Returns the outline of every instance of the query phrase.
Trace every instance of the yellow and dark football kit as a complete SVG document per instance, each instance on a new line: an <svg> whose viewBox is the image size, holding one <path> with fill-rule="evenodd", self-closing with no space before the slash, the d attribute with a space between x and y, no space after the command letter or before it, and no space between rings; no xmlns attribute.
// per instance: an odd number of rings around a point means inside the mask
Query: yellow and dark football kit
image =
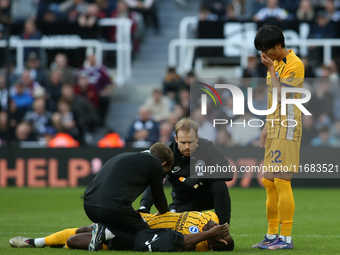
<svg viewBox="0 0 340 255"><path fill-rule="evenodd" d="M168 212L160 215L141 213L141 215L146 222L147 222L151 229L160 228L169 228L173 230L177 231L185 235L188 234L192 234L202 232L202 228L211 220L216 222L218 225L219 221L217 216L214 212L208 211L206 212L186 212L180 213ZM60 231L45 237L45 242L47 246L52 246L65 245L65 248L70 249L67 245L67 239L72 236L75 235L78 228L72 228ZM196 245L196 251L209 251L209 246L207 241L203 241ZM104 244L102 249L106 250L109 248Z"/></svg>
<svg viewBox="0 0 340 255"><path fill-rule="evenodd" d="M264 164L267 168L268 172L280 171L293 172L298 172L300 144L302 132L301 111L296 105L290 104L286 104L286 115L281 115L281 105L279 102L275 110L272 114L267 115L267 121L266 125L267 131L267 137ZM292 50L289 50L289 54L279 62L275 60L274 63L274 67L276 76L283 87L288 87L303 88L304 66L302 62L295 54ZM270 109L273 103L273 93L272 78L269 70L267 74L268 98L268 109ZM301 99L301 93L289 93L288 99Z"/></svg>
<svg viewBox="0 0 340 255"><path fill-rule="evenodd" d="M286 104L286 115L281 115L281 103L278 103L275 111L271 114L267 115L267 137L265 150L264 165L267 169L263 170L270 172L298 172L300 150L301 134L302 136L301 110L296 106L292 104ZM291 182L288 180L277 178L273 181L263 178L263 184L266 189L267 199L266 204L268 227L267 234L274 235L278 233L279 225L281 226L280 235L291 238L291 234L295 205L294 198L291 187ZM295 54L291 49L287 56L280 61L274 61L274 66L276 77L279 81L282 87L288 87L303 88L304 66L301 60ZM269 70L267 74L268 96L268 109L270 109L273 103L273 93L272 78ZM287 99L301 99L301 93L288 93Z"/></svg>
<svg viewBox="0 0 340 255"><path fill-rule="evenodd" d="M185 235L188 234L194 234L202 231L202 229L210 220L215 221L218 225L219 221L217 215L213 212L209 211L205 212L197 212L194 211L190 212L181 212L183 213L168 212L161 215L147 214L141 213L142 217L146 220L151 229L158 228L169 228L173 230L177 231ZM205 251L209 250L209 246L207 241L203 241L196 245L196 251Z"/></svg>

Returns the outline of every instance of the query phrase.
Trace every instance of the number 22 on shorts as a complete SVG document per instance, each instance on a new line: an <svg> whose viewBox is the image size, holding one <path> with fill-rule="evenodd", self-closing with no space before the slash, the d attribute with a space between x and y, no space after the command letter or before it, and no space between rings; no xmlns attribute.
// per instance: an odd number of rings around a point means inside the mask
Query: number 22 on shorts
<svg viewBox="0 0 340 255"><path fill-rule="evenodd" d="M274 150L276 151L271 150L271 161L272 165L274 162L275 164L282 163L282 160L280 159L281 155L281 151L279 150Z"/></svg>

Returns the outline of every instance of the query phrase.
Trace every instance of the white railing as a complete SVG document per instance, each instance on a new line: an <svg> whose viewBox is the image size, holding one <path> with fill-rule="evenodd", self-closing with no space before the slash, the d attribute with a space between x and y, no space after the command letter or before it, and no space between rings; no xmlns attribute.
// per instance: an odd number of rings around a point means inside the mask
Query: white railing
<svg viewBox="0 0 340 255"><path fill-rule="evenodd" d="M176 67L179 74L184 74L192 69L192 65L194 56L195 49L198 47L224 47L224 53L226 57L234 56L240 56L240 64L242 67L246 67L248 63L248 57L257 52L254 46L254 36L250 36L256 34L256 26L252 23L225 23L224 32L227 38L225 39L193 39L188 37L190 25L191 26L197 27L198 19L197 17L186 17L181 20L179 28L179 39L174 39L170 41L168 48L168 65ZM291 30L287 30L283 31L286 39L286 45L289 47L298 47L293 49L302 56L307 56L308 52L308 47L313 46L323 47L323 64L329 64L332 58L332 47L336 46L340 46L340 39L311 39L307 38L309 33L309 25L306 23L300 23L300 34ZM235 26L239 27L235 31Z"/></svg>
<svg viewBox="0 0 340 255"><path fill-rule="evenodd" d="M116 81L117 85L121 85L125 84L127 80L131 77L131 53L132 49L131 42L131 27L132 23L130 19L126 18L116 18L118 19L110 18L99 19L99 26L117 26L116 30L116 34L117 42L115 43L102 43L103 50L117 50L116 62L117 60L117 72Z"/></svg>
<svg viewBox="0 0 340 255"><path fill-rule="evenodd" d="M117 67L115 81L118 86L123 86L131 76L131 49L132 51L131 42L131 21L126 18L107 18L99 20L99 26L117 26L116 33L117 42L113 43L105 43L98 40L81 39L78 35L62 36L45 36L40 40L22 40L17 37L11 37L10 42L10 48L16 48L16 55L17 71L20 72L24 69L24 48L28 47L43 48L69 48L94 47L96 50L96 61L98 64L102 64L102 59L103 51L117 51L116 57ZM0 40L0 47L7 47L7 41L3 40Z"/></svg>

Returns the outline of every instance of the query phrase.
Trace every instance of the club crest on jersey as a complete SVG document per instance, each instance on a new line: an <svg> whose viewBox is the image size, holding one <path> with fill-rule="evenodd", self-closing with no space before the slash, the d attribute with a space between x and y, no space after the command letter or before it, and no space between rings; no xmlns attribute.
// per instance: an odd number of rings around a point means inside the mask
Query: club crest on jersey
<svg viewBox="0 0 340 255"><path fill-rule="evenodd" d="M195 226L190 226L189 228L189 232L193 234L194 234L199 232L199 228Z"/></svg>
<svg viewBox="0 0 340 255"><path fill-rule="evenodd" d="M179 171L180 171L181 168L179 167L181 166L178 166L174 167L171 171L171 173L175 173Z"/></svg>

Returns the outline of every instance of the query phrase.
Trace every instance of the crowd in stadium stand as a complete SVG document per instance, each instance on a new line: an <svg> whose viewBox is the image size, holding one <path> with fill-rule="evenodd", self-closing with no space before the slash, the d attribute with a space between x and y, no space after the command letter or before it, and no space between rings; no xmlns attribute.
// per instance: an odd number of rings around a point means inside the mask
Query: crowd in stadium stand
<svg viewBox="0 0 340 255"><path fill-rule="evenodd" d="M20 146L22 141L40 142L46 146L57 147L62 144L71 147L87 145L86 135L91 134L99 127L103 127L109 103L109 98L115 86L108 68L103 65L95 65L95 51L82 51L71 57L64 51L51 51L47 54L38 48L25 48L24 54L25 68L18 74L13 51L8 58L5 47L0 49L0 146ZM97 23L100 18L111 17L127 17L132 20L131 36L134 52L138 51L144 27L151 27L155 33L159 34L159 24L155 0L136 1L131 0L0 0L0 39L5 39L6 27L11 26L11 35L16 35L23 39L41 39L44 35L63 34L77 34L83 38L94 38L110 42L116 41L116 28L98 29ZM197 102L189 99L197 91L189 88L198 80L194 72L189 72L184 78L176 73L176 67L169 67L162 82L162 87L156 88L140 107L136 118L131 124L125 138L108 129L106 135L98 143L98 147L148 147L153 143L159 141L167 143L174 139L174 125L180 118L190 115L199 125L199 135L209 139L221 146L258 146L259 128L247 128L224 126L213 128L212 123L213 118L231 119L237 121L259 118L264 120L264 116L254 116L247 110L241 120L232 114L233 100L230 94L222 94L223 106L217 114L202 116ZM336 28L340 19L340 1L320 0L283 1L279 0L203 0L198 15L200 21L230 22L239 21L252 21L262 24L266 22L274 23L284 29L291 28L296 29L296 22L308 22L310 26L310 38L339 38L339 33ZM332 61L327 65L322 65L322 55L318 48L310 48L308 57L301 58L305 65L306 78L321 78L313 80L306 79L305 85L312 93L312 97L307 106L313 116L302 116L303 129L302 144L316 146L331 146L340 147L340 89L339 80L340 56L338 48L333 50ZM242 76L247 82L238 84L244 93L249 85L253 88L254 108L261 110L266 109L267 94L265 85L255 82L254 78L265 77L266 71L258 56L249 56L248 65L242 72ZM215 83L227 83L225 79L218 78ZM186 1L175 1L182 4Z"/></svg>

